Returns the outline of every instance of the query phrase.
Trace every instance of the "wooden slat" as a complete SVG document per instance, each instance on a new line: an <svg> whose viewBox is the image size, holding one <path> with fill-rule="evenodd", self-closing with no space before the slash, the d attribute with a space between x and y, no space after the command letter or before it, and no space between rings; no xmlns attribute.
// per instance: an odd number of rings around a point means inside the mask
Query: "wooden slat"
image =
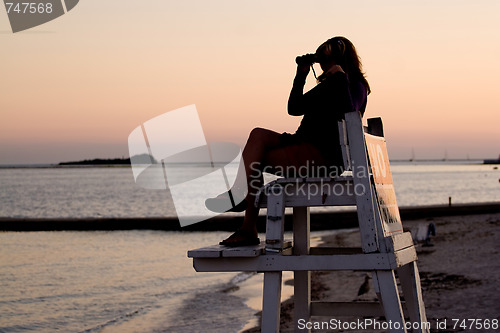
<svg viewBox="0 0 500 333"><path fill-rule="evenodd" d="M394 326L388 331L391 333L406 333L404 316L399 293L393 269L389 271L377 270L373 275L373 284L379 296L384 309L384 313L386 320L395 323L399 323L399 327Z"/></svg>
<svg viewBox="0 0 500 333"><path fill-rule="evenodd" d="M376 227L375 228L374 201L372 187L369 176L368 160L366 152L366 148L360 112L350 112L345 114L346 123L351 154L351 159L354 182L355 186L365 192L356 195L356 201L358 218L363 249L365 253L375 252L379 250Z"/></svg>
<svg viewBox="0 0 500 333"><path fill-rule="evenodd" d="M281 299L282 277L282 271L277 272L266 272L264 275L263 300L262 313L262 332L279 332L280 320L280 307Z"/></svg>
<svg viewBox="0 0 500 333"><path fill-rule="evenodd" d="M220 245L215 245L207 247L192 250L188 251L188 258L208 258L231 257L255 257L264 254L265 242L261 242L259 245L236 247L228 247ZM281 253L283 255L291 255L292 245L292 240L285 240L283 243L283 249Z"/></svg>
<svg viewBox="0 0 500 333"><path fill-rule="evenodd" d="M294 317L303 319L309 322L310 316L311 288L311 275L310 271L294 271ZM294 247L294 255L309 255L310 247L310 211L309 207L295 207L293 210L293 225ZM295 332L305 332L296 326L295 328ZM306 329L305 333L311 332L307 329Z"/></svg>
<svg viewBox="0 0 500 333"><path fill-rule="evenodd" d="M379 241L378 246L379 244L379 252L387 253L388 252L392 252L388 250L388 246L387 242L383 240L384 234L384 229L382 225L382 223L384 223L382 219L381 214L380 208L377 203L377 199L374 202L374 207L375 227L377 235L380 235L378 239ZM372 193L372 197L376 199L376 192L374 188L371 189Z"/></svg>
<svg viewBox="0 0 500 333"><path fill-rule="evenodd" d="M220 258L224 257L233 258L239 258L256 257L264 254L264 241L260 245L240 247L236 247L232 248L218 245L188 251L188 257L193 258ZM361 248L337 247L311 247L309 257L319 256L324 257L335 257L340 258L338 262L342 262L342 259L354 261L358 261L363 257ZM414 246L410 246L401 250L395 251L395 253L381 254L372 254L368 255L370 259L377 258L383 260L390 260L390 267L395 268L400 267L417 259L417 255ZM283 243L284 249L282 254L291 254L291 241L288 240ZM299 256L293 256L293 258L299 258ZM300 256L302 261L304 256ZM322 260L312 260L318 262ZM363 269L353 267L353 269ZM385 265L386 269L389 266Z"/></svg>
<svg viewBox="0 0 500 333"><path fill-rule="evenodd" d="M283 244L285 211L284 198L284 193L280 185L275 184L271 190L269 197L267 208L266 227L266 251L272 252L273 255L279 252L284 248Z"/></svg>
<svg viewBox="0 0 500 333"><path fill-rule="evenodd" d="M204 272L218 272L259 271L259 272L274 271L287 271L322 270L326 271L331 270L391 270L396 268L396 261L393 254L359 254L357 255L305 255L297 256L293 255L289 256L277 255L263 255L251 258L233 258L229 257L213 258L194 258L194 266L197 271Z"/></svg>
<svg viewBox="0 0 500 333"><path fill-rule="evenodd" d="M188 257L191 258L214 258L221 257L221 255L222 251L225 247L221 245L215 245L213 246L205 247L188 251Z"/></svg>
<svg viewBox="0 0 500 333"><path fill-rule="evenodd" d="M388 252L392 252L400 250L414 245L413 243L412 236L410 232L405 232L403 233L397 234L387 237L386 236L386 241L388 248Z"/></svg>
<svg viewBox="0 0 500 333"><path fill-rule="evenodd" d="M346 125L344 120L338 122L339 135L340 143L345 170L351 170L351 163L349 147L348 139L347 134Z"/></svg>
<svg viewBox="0 0 500 333"><path fill-rule="evenodd" d="M413 323L423 323L427 322L426 314L421 290L420 279L416 262L412 262L407 265L401 267L397 270L404 297L406 301L410 319ZM429 327L421 327L415 330L416 333L429 333Z"/></svg>
<svg viewBox="0 0 500 333"><path fill-rule="evenodd" d="M417 254L415 249L414 246L413 246L394 252L395 265L396 267L400 267L409 263L417 260Z"/></svg>
<svg viewBox="0 0 500 333"><path fill-rule="evenodd" d="M269 183L259 190L256 199L255 205L266 209L268 200L266 194L269 193L271 187L277 184L287 188L290 195L286 195L286 199L285 203L287 207L306 206L330 206L351 205L355 205L355 199L352 194L353 182L352 171L345 171L343 174L333 178L326 177L292 178L280 178ZM331 189L329 195L337 198L331 199L326 202L322 201L323 193L312 194L311 192L307 193L296 189L315 188L320 188L324 187L328 190L328 185ZM339 193L351 193L348 195L339 195Z"/></svg>
<svg viewBox="0 0 500 333"><path fill-rule="evenodd" d="M265 244L262 241L260 245L251 246L231 247L227 247L222 250L222 257L255 257L260 255L264 253Z"/></svg>

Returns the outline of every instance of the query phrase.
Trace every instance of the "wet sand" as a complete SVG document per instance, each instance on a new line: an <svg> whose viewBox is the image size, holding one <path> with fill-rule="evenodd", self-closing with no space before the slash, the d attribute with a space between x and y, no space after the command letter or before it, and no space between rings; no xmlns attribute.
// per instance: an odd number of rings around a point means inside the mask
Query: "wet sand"
<svg viewBox="0 0 500 333"><path fill-rule="evenodd" d="M415 220L404 222L405 228L414 233L420 228L426 228L430 223L434 223L437 233L431 240L431 247L421 243L416 244L421 283L428 321L431 323L431 332L498 332L500 329L493 330L461 328L452 319L458 319L460 324L465 319L469 325L469 319L500 319L500 263L498 259L500 251L500 213L489 214L442 217ZM354 300L365 301L377 300L372 285L369 292L359 297L358 290L365 278L366 272L312 272L312 300L350 301ZM323 246L360 246L359 231L351 231L323 237ZM282 303L281 332L293 332L294 327L293 316L293 297ZM445 319L447 328L436 329L436 321L443 323ZM245 333L260 332L259 327L246 330ZM313 330L313 332L338 332L334 330ZM318 318L313 319L327 321L332 318ZM349 321L354 318L338 318ZM290 280L285 284L293 284Z"/></svg>

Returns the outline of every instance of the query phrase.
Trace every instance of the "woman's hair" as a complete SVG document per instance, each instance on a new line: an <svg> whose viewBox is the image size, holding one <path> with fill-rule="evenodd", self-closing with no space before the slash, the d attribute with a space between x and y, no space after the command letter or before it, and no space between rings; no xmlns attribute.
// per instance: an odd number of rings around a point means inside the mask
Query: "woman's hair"
<svg viewBox="0 0 500 333"><path fill-rule="evenodd" d="M366 89L368 95L371 91L369 85L362 70L362 66L361 61L352 42L344 37L338 36L330 39L325 42L318 47L316 54L322 55L334 60L336 64L341 66L351 80L356 80L361 82ZM324 79L321 74L318 78L319 82Z"/></svg>

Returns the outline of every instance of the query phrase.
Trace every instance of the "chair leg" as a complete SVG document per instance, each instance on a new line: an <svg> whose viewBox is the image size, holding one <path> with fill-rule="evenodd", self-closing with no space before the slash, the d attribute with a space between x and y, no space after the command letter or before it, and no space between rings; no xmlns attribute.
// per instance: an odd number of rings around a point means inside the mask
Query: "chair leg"
<svg viewBox="0 0 500 333"><path fill-rule="evenodd" d="M392 323L390 331L392 333L406 333L405 322L394 272L395 271L376 271L373 275L373 284L379 298L382 302L386 319L387 321Z"/></svg>
<svg viewBox="0 0 500 333"><path fill-rule="evenodd" d="M295 327L294 331L298 333L307 333L311 330L303 329L299 329L298 321L302 319L308 322L310 319L310 313L311 295L310 291L311 283L311 275L310 271L295 271L294 274L294 327Z"/></svg>
<svg viewBox="0 0 500 333"><path fill-rule="evenodd" d="M298 321L300 319L308 321L310 320L311 288L311 273L308 271L294 271L294 322L295 332L306 333L310 332L310 330L299 330ZM310 216L308 207L293 207L293 223L294 245L294 255L305 255L309 254L310 242Z"/></svg>
<svg viewBox="0 0 500 333"><path fill-rule="evenodd" d="M275 333L279 332L280 320L281 291L282 285L282 271L277 272L268 272L264 273L264 286L263 295L262 318L262 333Z"/></svg>
<svg viewBox="0 0 500 333"><path fill-rule="evenodd" d="M412 323L418 323L419 329L414 332L429 333L431 327L427 327L427 321L423 299L420 284L420 280L417 266L415 261L397 269L398 274L406 304Z"/></svg>

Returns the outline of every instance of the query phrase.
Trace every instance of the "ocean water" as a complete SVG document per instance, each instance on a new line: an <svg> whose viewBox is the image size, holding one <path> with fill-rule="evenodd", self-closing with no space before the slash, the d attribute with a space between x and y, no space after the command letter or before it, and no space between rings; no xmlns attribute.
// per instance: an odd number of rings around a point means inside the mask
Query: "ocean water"
<svg viewBox="0 0 500 333"><path fill-rule="evenodd" d="M0 232L0 332L98 332L102 333L211 332L238 332L255 318L261 292L259 281L262 275L226 273L196 273L185 253L190 249L214 244L227 236L226 232L97 231L93 232ZM0 217L48 218L117 217L154 217L175 215L175 209L168 192L159 190L146 190L135 185L130 168L0 168ZM432 204L447 204L450 196L455 203L500 201L500 171L495 166L472 163L394 163L392 169L399 206L414 206Z"/></svg>
<svg viewBox="0 0 500 333"><path fill-rule="evenodd" d="M148 231L118 231L114 232L46 232L0 233L0 332L122 332L238 332L257 312L244 304L245 299L232 292L253 274L215 273L197 273L193 270L191 260L186 257L187 250L201 246L214 244L228 234L215 232L208 233L198 232L193 233Z"/></svg>
<svg viewBox="0 0 500 333"><path fill-rule="evenodd" d="M417 162L413 163L401 162L392 162L391 166L397 198L399 206L415 206L441 204L447 204L450 196L453 203L496 202L500 202L500 170L498 165L485 165L474 161L462 162Z"/></svg>
<svg viewBox="0 0 500 333"><path fill-rule="evenodd" d="M176 216L175 206L168 191L144 189L134 183L131 169L127 167L115 167L113 168L0 168L0 217L45 218L124 217L151 217ZM491 165L484 165L474 161L466 163L449 162L413 163L392 162L391 167L399 206L413 206L433 204L447 204L450 196L453 203L483 202L500 201L500 170ZM208 183L205 188L211 187Z"/></svg>
<svg viewBox="0 0 500 333"><path fill-rule="evenodd" d="M0 168L0 217L64 218L103 217L146 217L175 216L175 210L173 205L169 205L169 193L164 190L153 190L145 189L135 184L131 169L127 167L111 167L104 168Z"/></svg>

